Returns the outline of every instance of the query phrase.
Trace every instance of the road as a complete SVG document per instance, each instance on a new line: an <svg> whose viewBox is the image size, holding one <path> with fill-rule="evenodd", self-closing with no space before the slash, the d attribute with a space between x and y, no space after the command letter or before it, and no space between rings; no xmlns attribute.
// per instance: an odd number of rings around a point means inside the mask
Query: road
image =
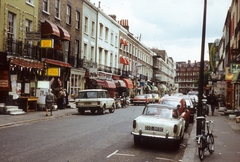
<svg viewBox="0 0 240 162"><path fill-rule="evenodd" d="M81 115L74 115L56 119L29 123L0 129L1 138L0 153L0 162L41 162L45 161L54 162L83 162L96 161L100 162L127 161L135 162L144 161L181 161L185 149L184 145L186 144L189 137L189 133L193 127L191 123L184 137L183 143L183 147L177 150L166 150L166 144L158 141L146 141L140 146L135 146L133 142L133 138L131 134L132 124L133 119L141 114L144 106L129 106L128 108L118 109L113 113L107 113L103 115L93 115L89 114Z"/></svg>

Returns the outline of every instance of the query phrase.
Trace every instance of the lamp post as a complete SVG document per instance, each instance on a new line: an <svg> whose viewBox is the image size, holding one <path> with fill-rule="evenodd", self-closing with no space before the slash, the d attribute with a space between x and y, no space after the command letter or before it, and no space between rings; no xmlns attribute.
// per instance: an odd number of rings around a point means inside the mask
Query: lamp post
<svg viewBox="0 0 240 162"><path fill-rule="evenodd" d="M204 0L204 5L203 18L202 35L201 52L200 68L199 81L199 86L198 101L197 116L201 116L202 114L202 109L203 103L202 105L203 91L204 75L204 56L205 42L206 26L206 14L207 6L206 4L207 0ZM200 120L197 120L197 124L196 131L197 135L200 135L201 133L201 129L202 125Z"/></svg>

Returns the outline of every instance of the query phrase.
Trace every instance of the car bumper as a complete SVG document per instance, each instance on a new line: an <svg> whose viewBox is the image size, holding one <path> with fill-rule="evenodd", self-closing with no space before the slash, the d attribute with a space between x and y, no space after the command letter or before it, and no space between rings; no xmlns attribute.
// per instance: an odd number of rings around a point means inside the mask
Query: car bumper
<svg viewBox="0 0 240 162"><path fill-rule="evenodd" d="M158 135L150 134L146 134L139 132L131 132L132 135L138 136L142 138L154 138L168 140L172 140L172 141L176 140L180 140L181 138L182 137L176 136L170 136L170 135L166 133L165 135Z"/></svg>

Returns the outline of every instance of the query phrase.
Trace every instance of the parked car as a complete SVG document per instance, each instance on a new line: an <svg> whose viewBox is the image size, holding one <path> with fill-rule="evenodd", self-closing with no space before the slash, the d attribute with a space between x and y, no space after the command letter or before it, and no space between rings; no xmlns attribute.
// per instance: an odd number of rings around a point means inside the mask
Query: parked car
<svg viewBox="0 0 240 162"><path fill-rule="evenodd" d="M140 144L142 139L145 138L151 138L165 140L170 143L170 147L173 144L174 147L179 148L181 142L184 136L185 124L185 120L180 115L177 107L175 106L163 104L150 104L146 105L141 115L134 119L133 122L133 126L131 134L133 135L135 144L138 145Z"/></svg>
<svg viewBox="0 0 240 162"><path fill-rule="evenodd" d="M186 102L186 106L190 111L190 123L193 123L194 121L194 117L196 112L196 108L193 103L190 97L188 96L190 95L181 95L183 96L180 96L184 98Z"/></svg>
<svg viewBox="0 0 240 162"><path fill-rule="evenodd" d="M151 101L152 100L145 95L138 95L136 96L132 99L132 103L135 105L144 104L149 104Z"/></svg>
<svg viewBox="0 0 240 162"><path fill-rule="evenodd" d="M152 95L154 99L154 102L157 103L158 103L158 102L160 98L159 94L155 93L152 94Z"/></svg>
<svg viewBox="0 0 240 162"><path fill-rule="evenodd" d="M155 98L154 100L153 94L142 94L144 95L148 98L150 99L150 103L155 103Z"/></svg>
<svg viewBox="0 0 240 162"><path fill-rule="evenodd" d="M176 107L178 107L179 114L184 118L186 122L185 123L185 129L187 129L189 125L190 121L190 110L188 110L186 106L186 102L184 98L180 96L165 96L161 98L160 97L159 103L164 104L170 105Z"/></svg>
<svg viewBox="0 0 240 162"><path fill-rule="evenodd" d="M102 114L107 110L111 113L113 113L115 110L115 102L113 98L111 98L107 90L103 89L85 89L87 90L83 90L79 91L78 96L76 99L76 106L80 114L84 114L85 112L85 110L91 110L89 111L93 114L97 112L97 113Z"/></svg>

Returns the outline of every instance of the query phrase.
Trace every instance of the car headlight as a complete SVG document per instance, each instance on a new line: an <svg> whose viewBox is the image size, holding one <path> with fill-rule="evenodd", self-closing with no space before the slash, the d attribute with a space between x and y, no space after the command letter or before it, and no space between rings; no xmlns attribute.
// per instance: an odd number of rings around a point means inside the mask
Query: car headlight
<svg viewBox="0 0 240 162"><path fill-rule="evenodd" d="M176 124L175 123L173 130L174 133L177 133L177 128L178 128Z"/></svg>

